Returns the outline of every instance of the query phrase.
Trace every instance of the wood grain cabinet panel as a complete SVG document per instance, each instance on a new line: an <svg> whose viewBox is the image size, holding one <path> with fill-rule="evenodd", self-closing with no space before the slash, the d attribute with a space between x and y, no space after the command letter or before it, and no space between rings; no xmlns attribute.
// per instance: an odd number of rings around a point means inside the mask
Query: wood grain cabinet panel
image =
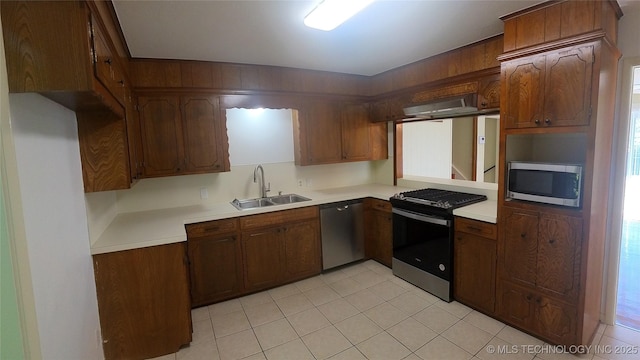
<svg viewBox="0 0 640 360"><path fill-rule="evenodd" d="M180 117L179 99L173 96L161 97L155 97L139 96L139 107L143 149L144 155L144 177L150 177L176 175L183 171L184 163L182 129Z"/></svg>
<svg viewBox="0 0 640 360"><path fill-rule="evenodd" d="M314 220L291 224L284 227L283 239L285 262L284 266L285 278L287 282L308 277L317 274L321 271L321 244L319 236L320 232L318 219Z"/></svg>
<svg viewBox="0 0 640 360"><path fill-rule="evenodd" d="M105 359L146 359L176 352L183 345L189 344L191 340L191 309L189 297L189 284L186 260L186 250L184 242L173 244L95 255L93 259L98 303Z"/></svg>
<svg viewBox="0 0 640 360"><path fill-rule="evenodd" d="M364 220L365 226L364 230L365 242L365 254L367 258L373 259L389 267L392 267L392 240L393 234L392 223L391 204L387 201L370 198L364 199Z"/></svg>
<svg viewBox="0 0 640 360"><path fill-rule="evenodd" d="M507 280L534 288L538 291L569 301L576 301L579 287L579 276L581 261L582 218L559 215L548 215L538 212L507 208L504 208L503 224L508 224L505 229L502 260L503 266L502 277Z"/></svg>
<svg viewBox="0 0 640 360"><path fill-rule="evenodd" d="M455 232L454 237L454 299L488 314L493 314L495 310L497 254L497 243L495 235L496 225L457 217L454 221ZM487 233L489 237L478 235Z"/></svg>
<svg viewBox="0 0 640 360"><path fill-rule="evenodd" d="M198 95L181 96L173 95L140 95L138 99L138 105L144 157L143 165L143 177L153 177L220 172L229 170L229 163L226 130L220 110L219 98L214 96Z"/></svg>
<svg viewBox="0 0 640 360"><path fill-rule="evenodd" d="M501 109L506 121L506 128L516 128L589 125L591 113L591 85L593 74L594 50L592 44L564 49L505 62L502 66L503 80L505 87L505 97Z"/></svg>
<svg viewBox="0 0 640 360"><path fill-rule="evenodd" d="M215 97L205 96L190 96L181 98L183 117L183 128L185 152L185 171L190 173L213 172L222 170L224 166L224 148L222 139L226 137L222 134L226 129L222 125L219 103L219 99Z"/></svg>
<svg viewBox="0 0 640 360"><path fill-rule="evenodd" d="M227 220L213 221L205 223L191 224L186 226L188 239L187 244L189 260L189 268L191 284L191 306L196 307L209 304L237 296L244 290L243 277L243 271L240 239L236 232L237 226L237 220Z"/></svg>
<svg viewBox="0 0 640 360"><path fill-rule="evenodd" d="M298 117L294 118L294 141L295 161L296 165L309 165L384 159L388 158L387 145L387 123L372 123L369 118L370 113L367 105L363 103L345 103L328 100L307 101L298 113Z"/></svg>
<svg viewBox="0 0 640 360"><path fill-rule="evenodd" d="M244 272L244 282L246 290L256 291L276 286L282 282L283 265L285 257L282 240L282 229L278 227L251 231L243 232L241 237Z"/></svg>

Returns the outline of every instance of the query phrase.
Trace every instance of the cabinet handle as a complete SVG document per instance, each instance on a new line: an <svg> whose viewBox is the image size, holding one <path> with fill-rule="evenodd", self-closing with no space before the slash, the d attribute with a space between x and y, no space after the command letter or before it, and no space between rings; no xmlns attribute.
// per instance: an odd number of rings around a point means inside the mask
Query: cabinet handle
<svg viewBox="0 0 640 360"><path fill-rule="evenodd" d="M554 244L556 240L554 239L550 239L549 242L549 244Z"/></svg>
<svg viewBox="0 0 640 360"><path fill-rule="evenodd" d="M520 237L524 239L526 237L526 233L522 233L521 232Z"/></svg>
<svg viewBox="0 0 640 360"><path fill-rule="evenodd" d="M124 86L124 80L120 80L119 82L118 80L118 84L120 84L120 86Z"/></svg>
<svg viewBox="0 0 640 360"><path fill-rule="evenodd" d="M481 228L474 226L467 226L468 229L476 232L481 232L482 230Z"/></svg>
<svg viewBox="0 0 640 360"><path fill-rule="evenodd" d="M540 120L538 119L536 119L534 120L535 124L539 124L540 122Z"/></svg>
<svg viewBox="0 0 640 360"><path fill-rule="evenodd" d="M207 232L210 231L217 231L221 228L218 226L213 226L211 227L207 227L203 229L203 230Z"/></svg>
<svg viewBox="0 0 640 360"><path fill-rule="evenodd" d="M111 58L107 58L104 62L109 65L113 64L112 63L112 59Z"/></svg>
<svg viewBox="0 0 640 360"><path fill-rule="evenodd" d="M545 119L545 122L548 126L551 122L551 120L549 119Z"/></svg>
<svg viewBox="0 0 640 360"><path fill-rule="evenodd" d="M539 297L537 298L535 299L537 300L535 300L537 304L541 304L541 298Z"/></svg>
<svg viewBox="0 0 640 360"><path fill-rule="evenodd" d="M527 297L525 297L527 301L531 301L532 300L532 296L529 294L527 295L525 296Z"/></svg>
<svg viewBox="0 0 640 360"><path fill-rule="evenodd" d="M489 104L485 101L484 100L481 104L482 107L487 107L488 105Z"/></svg>

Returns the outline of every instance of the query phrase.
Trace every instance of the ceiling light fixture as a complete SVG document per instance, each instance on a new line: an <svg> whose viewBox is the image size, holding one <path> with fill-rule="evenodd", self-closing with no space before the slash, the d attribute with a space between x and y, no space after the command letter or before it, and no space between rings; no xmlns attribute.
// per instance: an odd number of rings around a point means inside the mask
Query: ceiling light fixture
<svg viewBox="0 0 640 360"><path fill-rule="evenodd" d="M313 9L304 19L305 26L325 31L329 31L334 29L374 1L375 0L324 0Z"/></svg>

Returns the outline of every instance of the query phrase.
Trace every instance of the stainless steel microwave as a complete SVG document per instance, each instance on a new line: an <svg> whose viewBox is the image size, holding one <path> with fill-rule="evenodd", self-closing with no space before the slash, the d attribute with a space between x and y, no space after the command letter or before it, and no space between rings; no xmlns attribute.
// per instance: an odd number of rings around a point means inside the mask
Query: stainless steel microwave
<svg viewBox="0 0 640 360"><path fill-rule="evenodd" d="M525 162L513 161L508 163L507 198L572 207L581 207L582 189L583 166L579 164L569 164L547 163Z"/></svg>

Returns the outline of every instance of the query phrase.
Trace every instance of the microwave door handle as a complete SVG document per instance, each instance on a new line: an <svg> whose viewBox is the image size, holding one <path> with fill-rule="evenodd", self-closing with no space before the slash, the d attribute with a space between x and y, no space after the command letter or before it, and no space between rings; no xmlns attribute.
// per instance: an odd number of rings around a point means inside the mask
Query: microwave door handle
<svg viewBox="0 0 640 360"><path fill-rule="evenodd" d="M433 217L427 215L419 214L402 210L396 208L392 208L392 212L395 214L413 219L419 221L431 223L445 226L450 227L450 221L444 219Z"/></svg>

